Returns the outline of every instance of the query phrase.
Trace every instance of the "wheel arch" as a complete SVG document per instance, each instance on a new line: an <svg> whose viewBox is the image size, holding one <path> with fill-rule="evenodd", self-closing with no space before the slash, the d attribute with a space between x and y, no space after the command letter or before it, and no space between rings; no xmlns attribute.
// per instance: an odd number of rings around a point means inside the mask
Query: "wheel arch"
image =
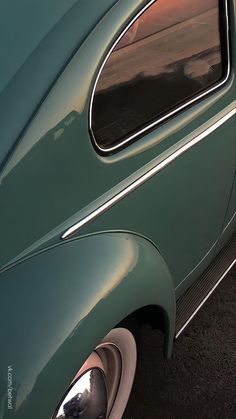
<svg viewBox="0 0 236 419"><path fill-rule="evenodd" d="M135 234L118 232L108 232L69 241L29 258L4 272L1 276L0 286L2 299L1 307L8 319L7 325L1 325L4 329L4 344L0 349L2 364L0 370L4 371L8 365L13 365L15 380L19 389L14 396L18 407L15 413L16 419L28 417L33 414L35 419L48 416L53 413L52 406L56 407L58 400L76 372L99 341L116 325L127 316L144 307L156 307L163 312L165 321L166 353L170 356L174 337L175 319L175 296L173 283L167 267L161 255L151 242ZM23 392L27 387L28 393ZM60 376L60 380L54 378Z"/></svg>

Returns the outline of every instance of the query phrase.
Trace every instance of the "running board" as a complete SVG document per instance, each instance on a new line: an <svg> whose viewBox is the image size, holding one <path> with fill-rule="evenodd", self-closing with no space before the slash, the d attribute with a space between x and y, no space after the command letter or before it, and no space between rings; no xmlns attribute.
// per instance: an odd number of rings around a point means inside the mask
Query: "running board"
<svg viewBox="0 0 236 419"><path fill-rule="evenodd" d="M177 302L176 321L176 327L175 338L177 339L186 327L194 317L223 279L236 262L236 231L230 240L200 277L187 291Z"/></svg>

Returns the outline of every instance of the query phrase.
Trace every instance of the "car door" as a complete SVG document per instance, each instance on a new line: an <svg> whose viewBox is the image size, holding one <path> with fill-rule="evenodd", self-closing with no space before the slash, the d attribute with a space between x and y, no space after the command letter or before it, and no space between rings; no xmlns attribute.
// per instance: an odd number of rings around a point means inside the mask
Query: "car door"
<svg viewBox="0 0 236 419"><path fill-rule="evenodd" d="M235 166L235 88L232 77L233 70L230 60L230 40L227 35L229 26L227 2L213 0L207 3L201 1L185 2L168 2L160 1L149 4L120 37L106 59L96 83L91 108L91 129L95 150L104 156L103 160L120 167L121 172L128 158L130 166L137 156L142 162L149 155L149 160L144 170L137 170L127 182L128 188L135 191L84 231L108 227L127 229L138 232L153 240L165 257L179 291L193 280L211 260L223 223L233 181ZM104 175L112 172L110 167L104 170Z"/></svg>

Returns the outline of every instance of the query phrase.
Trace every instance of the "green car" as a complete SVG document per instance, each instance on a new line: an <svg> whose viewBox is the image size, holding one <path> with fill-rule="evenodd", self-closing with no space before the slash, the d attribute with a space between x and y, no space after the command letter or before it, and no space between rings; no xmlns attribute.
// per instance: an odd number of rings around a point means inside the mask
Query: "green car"
<svg viewBox="0 0 236 419"><path fill-rule="evenodd" d="M0 418L29 419L122 419L135 376L137 353L137 333L141 323L149 323L163 330L165 341L164 354L170 358L174 342L235 263L236 235L236 107L236 0L99 0L0 0L0 41L1 59L0 82L0 338Z"/></svg>

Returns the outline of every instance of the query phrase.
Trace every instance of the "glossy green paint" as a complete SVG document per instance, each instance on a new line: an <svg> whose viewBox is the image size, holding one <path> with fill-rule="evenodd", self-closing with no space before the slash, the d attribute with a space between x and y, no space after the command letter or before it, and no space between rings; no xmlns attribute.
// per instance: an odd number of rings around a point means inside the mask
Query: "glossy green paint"
<svg viewBox="0 0 236 419"><path fill-rule="evenodd" d="M229 79L221 88L172 118L125 149L111 156L101 156L93 149L88 130L89 104L94 83L102 62L114 40L129 20L147 2L139 0L99 1L105 7L93 22L86 40L79 32L80 47L55 84L31 121L0 175L0 223L1 239L0 268L1 327L4 345L0 346L1 372L0 380L5 380L8 365L13 365L17 391L17 412L14 419L49 418L76 371L99 340L122 319L138 308L150 304L160 306L166 317L166 336L170 353L173 338L175 317L175 300L196 278L213 257L228 211L235 212L234 199L228 207L235 170L235 117L231 119L112 208L78 231L76 239L62 243L61 236L65 230L112 197L151 167L173 152L177 146L187 139L192 139L235 106L235 3L230 2L232 70ZM18 127L32 115L45 93L45 86L40 88L34 101L22 103L22 113L15 123ZM48 81L56 81L50 74ZM12 414L4 411L4 418Z"/></svg>
<svg viewBox="0 0 236 419"><path fill-rule="evenodd" d="M226 215L224 222L223 229L219 242L215 250L215 254L216 254L222 249L229 239L233 234L236 229L236 172L235 175L234 181L232 187L232 191ZM235 127L235 139L236 137L236 125ZM236 151L235 153L235 160L236 158Z"/></svg>
<svg viewBox="0 0 236 419"><path fill-rule="evenodd" d="M232 187L232 191L231 196L228 207L227 212L224 223L224 229L232 222L236 223L236 219L234 220L236 213L235 215L236 197L236 172L235 175L234 181ZM236 125L235 127L235 138L236 136ZM236 153L235 155L235 161L236 159Z"/></svg>
<svg viewBox="0 0 236 419"><path fill-rule="evenodd" d="M77 0L69 0L65 2L64 0L41 0L40 2L33 0L21 0L20 4L17 0L9 0L7 1L1 0L0 27L0 50L2 51L0 89L0 94L24 63L35 50L40 43L47 35L68 12L75 4ZM8 48L6 48L6 39L7 43ZM14 26L14 31L12 30Z"/></svg>
<svg viewBox="0 0 236 419"><path fill-rule="evenodd" d="M4 1L0 4L0 35L5 48L1 47L2 54L1 81L2 83L7 75L10 80L0 96L1 133L0 148L0 169L11 152L14 145L21 136L30 120L34 115L55 82L74 54L94 27L106 13L118 0L103 0L99 2L99 7L94 7L94 0L44 0L40 1L36 0L12 0ZM8 29L5 31L5 22Z"/></svg>
<svg viewBox="0 0 236 419"><path fill-rule="evenodd" d="M175 297L173 284L168 270L163 259L153 244L141 237L124 233L108 233L71 241L47 250L22 262L2 273L1 280L0 306L4 316L0 317L1 338L0 355L1 362L0 377L1 389L3 396L0 406L0 417L11 418L13 414L7 407L5 385L8 365L12 366L15 391L13 395L15 406L14 419L23 419L30 418L39 419L51 417L65 390L88 355L108 331L128 315L139 308L150 304L159 306L163 313L166 325L167 336L166 349L170 356L175 326Z"/></svg>
<svg viewBox="0 0 236 419"><path fill-rule="evenodd" d="M227 83L218 91L183 112L148 134L131 146L115 155L108 157L100 157L92 147L88 131L88 109L92 90L97 72L109 47L130 16L135 13L144 2L131 1L126 3L122 1L115 4L105 17L90 34L51 91L47 99L35 117L1 175L1 229L4 245L1 255L1 266L51 243L57 243L64 230L97 205L100 200L111 196L121 182L130 183L137 172L187 136L192 136L192 133L234 101L235 97L235 83L233 70ZM143 202L149 202L150 196L155 206L150 224L150 217L142 217L142 225L135 228L140 221L131 207L119 225L114 217L116 228L134 230L148 237L153 226L151 237L167 259L169 268L174 276L176 287L191 272L209 250L220 233L229 197L234 169L234 160L235 143L233 135L233 118L227 124L186 154L141 188ZM99 229L102 231L110 228L110 212L102 223L99 219ZM165 211L174 207L175 201L178 209L169 221ZM88 230L82 231L78 234L97 231L98 227L91 224ZM172 180L175 170L178 181L177 188ZM212 212L217 207L216 217L211 217ZM173 242L172 225L174 225L175 240ZM170 224L171 228L162 228L165 223ZM204 203L204 207L199 210L198 203ZM189 257L183 252L191 250ZM149 188L156 182L158 187ZM138 222L133 225L134 217Z"/></svg>

